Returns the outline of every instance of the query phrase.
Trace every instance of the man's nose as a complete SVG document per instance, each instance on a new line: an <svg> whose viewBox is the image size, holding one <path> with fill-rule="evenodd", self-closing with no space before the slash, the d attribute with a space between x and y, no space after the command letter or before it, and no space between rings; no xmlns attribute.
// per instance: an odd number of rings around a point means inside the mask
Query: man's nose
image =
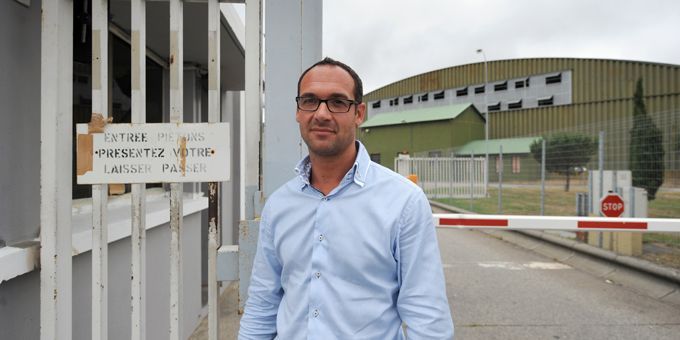
<svg viewBox="0 0 680 340"><path fill-rule="evenodd" d="M332 114L329 109L328 107L328 103L324 101L320 103L318 108L315 113L315 118L320 119L330 119L330 118Z"/></svg>

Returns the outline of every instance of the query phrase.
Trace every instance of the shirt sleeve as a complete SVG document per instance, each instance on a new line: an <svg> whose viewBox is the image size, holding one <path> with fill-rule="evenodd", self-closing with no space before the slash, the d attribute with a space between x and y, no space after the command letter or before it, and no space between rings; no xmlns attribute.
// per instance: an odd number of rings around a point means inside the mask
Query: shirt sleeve
<svg viewBox="0 0 680 340"><path fill-rule="evenodd" d="M454 328L447 298L445 282L431 209L427 200L422 191L418 190L409 200L402 214L398 238L398 253L400 290L397 301L397 306L400 316L407 326L408 338L413 340L426 339L453 339Z"/></svg>
<svg viewBox="0 0 680 340"><path fill-rule="evenodd" d="M261 220L256 253L254 261L244 314L241 319L238 340L247 340L274 339L277 333L276 324L277 311L283 295L280 277L282 267L275 253L271 231L267 222L266 208Z"/></svg>

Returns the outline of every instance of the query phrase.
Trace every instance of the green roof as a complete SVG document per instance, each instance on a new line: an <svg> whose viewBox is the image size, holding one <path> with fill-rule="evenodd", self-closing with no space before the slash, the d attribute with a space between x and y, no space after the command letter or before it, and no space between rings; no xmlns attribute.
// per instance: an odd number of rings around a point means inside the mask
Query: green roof
<svg viewBox="0 0 680 340"><path fill-rule="evenodd" d="M511 154L530 153L530 145L536 140L542 137L525 137L523 138L493 139L488 141L488 150L489 154L498 154L502 144L503 147L503 154ZM458 155L481 154L486 154L485 140L475 140L464 145L455 152Z"/></svg>
<svg viewBox="0 0 680 340"><path fill-rule="evenodd" d="M361 124L359 128L364 128L380 126L405 124L454 119L472 105L469 103L462 103L460 104L423 108L411 110L401 111L390 113L384 113L378 114Z"/></svg>

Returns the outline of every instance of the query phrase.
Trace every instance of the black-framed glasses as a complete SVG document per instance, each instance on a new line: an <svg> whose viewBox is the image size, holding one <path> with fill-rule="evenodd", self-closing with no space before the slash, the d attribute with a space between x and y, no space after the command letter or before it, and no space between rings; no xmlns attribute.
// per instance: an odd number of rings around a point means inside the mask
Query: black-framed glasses
<svg viewBox="0 0 680 340"><path fill-rule="evenodd" d="M295 98L297 104L297 108L302 111L313 112L317 110L322 102L325 102L327 107L330 112L335 113L344 113L348 112L353 104L358 104L360 103L354 100L338 98L320 99L316 97L312 96L299 96Z"/></svg>

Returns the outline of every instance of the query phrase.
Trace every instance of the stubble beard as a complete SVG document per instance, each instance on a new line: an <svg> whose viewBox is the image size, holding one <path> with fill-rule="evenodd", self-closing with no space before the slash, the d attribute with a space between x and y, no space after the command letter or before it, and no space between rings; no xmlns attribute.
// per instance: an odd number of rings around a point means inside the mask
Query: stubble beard
<svg viewBox="0 0 680 340"><path fill-rule="evenodd" d="M337 134L337 129L334 134L325 139L315 139L311 136L313 133L310 127L307 132L302 134L303 139L309 151L309 153L317 156L326 158L340 155L346 149L348 145L353 143L351 136L345 136L348 138L344 138ZM349 141L345 141L345 139L350 139Z"/></svg>

